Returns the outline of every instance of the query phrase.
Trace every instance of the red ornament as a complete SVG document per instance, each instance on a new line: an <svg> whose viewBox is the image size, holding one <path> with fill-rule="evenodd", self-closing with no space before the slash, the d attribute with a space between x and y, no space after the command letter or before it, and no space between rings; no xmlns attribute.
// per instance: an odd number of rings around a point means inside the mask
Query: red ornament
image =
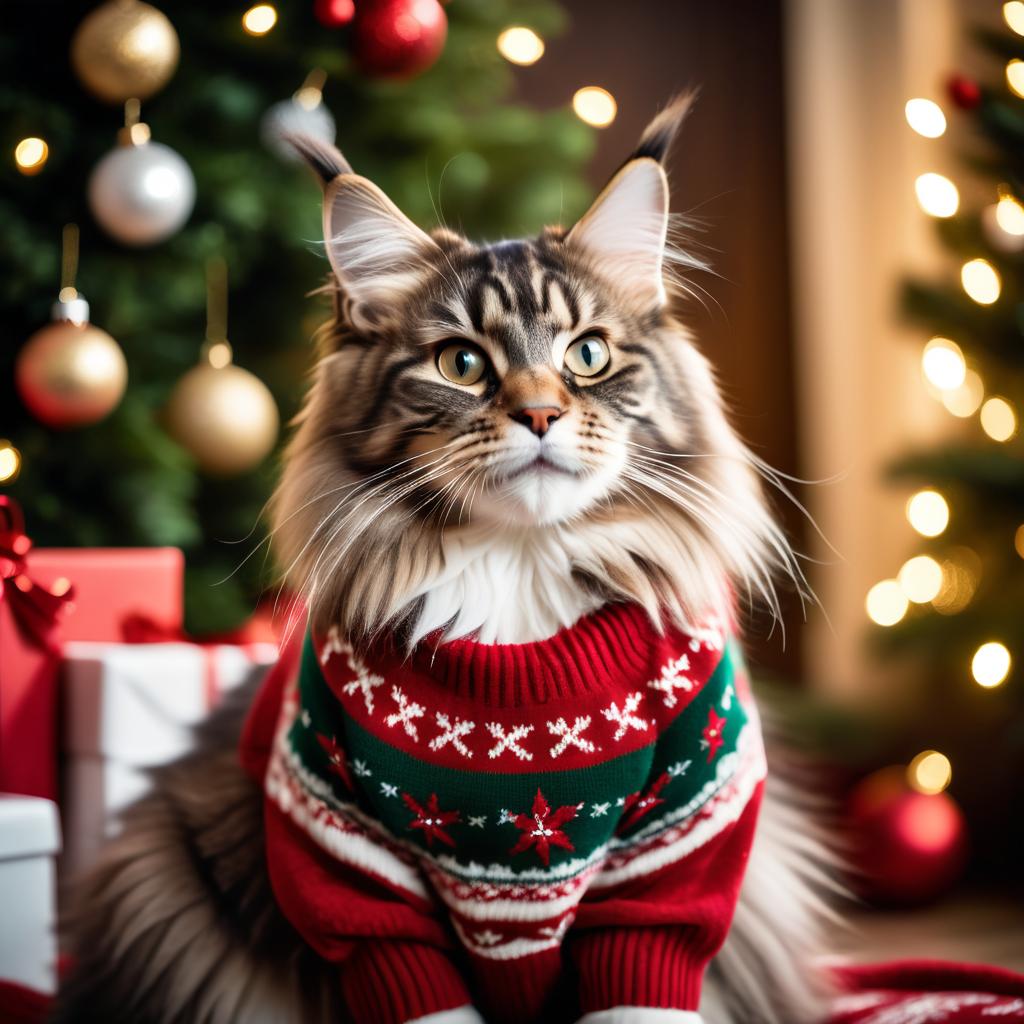
<svg viewBox="0 0 1024 1024"><path fill-rule="evenodd" d="M972 110L979 106L982 97L980 87L974 80L962 75L951 75L947 82L947 91L954 104L965 110Z"/></svg>
<svg viewBox="0 0 1024 1024"><path fill-rule="evenodd" d="M565 805L553 811L539 788L530 814L517 814L511 821L523 833L509 853L514 855L533 848L546 868L550 862L550 848L554 846L571 852L575 848L561 826L575 818L580 805Z"/></svg>
<svg viewBox="0 0 1024 1024"><path fill-rule="evenodd" d="M870 775L855 787L848 802L847 819L852 833L853 849L852 862L859 876L853 880L867 898L881 904L912 905L928 902L945 892L961 873L966 862L967 838L963 816L956 803L945 793L928 795L917 792L908 785L904 768L893 766Z"/></svg>
<svg viewBox="0 0 1024 1024"><path fill-rule="evenodd" d="M354 0L314 0L314 15L321 24L329 28L340 28L352 21L355 15L355 5Z"/></svg>
<svg viewBox="0 0 1024 1024"><path fill-rule="evenodd" d="M401 78L410 77L425 70L435 62L443 48L447 32L447 17L438 0L362 0L353 23L353 50L357 63L363 72L372 76Z"/></svg>
<svg viewBox="0 0 1024 1024"><path fill-rule="evenodd" d="M440 811L438 796L432 793L425 807L421 805L407 793L402 793L402 799L416 817L409 823L408 828L421 830L430 848L436 838L450 847L455 847L455 842L443 829L460 821L459 811Z"/></svg>

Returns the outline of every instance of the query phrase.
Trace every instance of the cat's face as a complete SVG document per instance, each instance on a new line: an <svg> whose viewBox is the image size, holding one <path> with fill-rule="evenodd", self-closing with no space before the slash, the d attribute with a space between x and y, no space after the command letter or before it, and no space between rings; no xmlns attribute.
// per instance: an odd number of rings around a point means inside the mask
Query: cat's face
<svg viewBox="0 0 1024 1024"><path fill-rule="evenodd" d="M537 525L575 518L623 490L633 443L676 450L686 445L685 411L689 404L684 381L670 370L672 342L660 337L660 306L646 293L635 294L599 277L581 254L554 232L535 239L480 247L442 234L419 268L419 280L393 308L373 314L373 342L342 344L330 360L331 387L338 395L336 431L361 430L345 439L347 461L368 476L389 469L415 489L420 513L450 524L484 519L498 524Z"/></svg>
<svg viewBox="0 0 1024 1024"><path fill-rule="evenodd" d="M299 144L325 181L325 239L334 274L336 316L323 337L323 353L275 501L275 533L287 573L322 622L341 622L349 632L368 631L402 616L448 570L447 542L462 529L544 541L551 570L598 596L641 601L657 616L666 610L680 619L723 601L729 580L774 602L769 573L778 564L792 572L792 554L762 503L754 462L728 425L708 365L668 309L666 289L668 186L660 161L687 103L667 108L581 220L568 231L550 228L533 239L478 246L444 229L428 235L410 222L375 185L353 173L338 152L305 141Z"/></svg>

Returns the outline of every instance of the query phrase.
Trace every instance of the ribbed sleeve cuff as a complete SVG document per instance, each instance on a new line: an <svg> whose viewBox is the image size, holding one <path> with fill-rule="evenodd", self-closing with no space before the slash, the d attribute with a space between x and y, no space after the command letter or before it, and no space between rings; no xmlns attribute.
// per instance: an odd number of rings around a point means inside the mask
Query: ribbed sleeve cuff
<svg viewBox="0 0 1024 1024"><path fill-rule="evenodd" d="M586 1013L617 1007L648 1007L696 1010L699 1003L703 974L709 958L697 930L672 926L641 928L615 927L585 932L573 943L572 954L579 970L581 1010Z"/></svg>
<svg viewBox="0 0 1024 1024"><path fill-rule="evenodd" d="M475 988L479 993L479 1002L488 1020L494 1024L515 1024L526 1021L536 1021L542 1017L544 1009L557 985L563 970L561 951L556 948L513 960L493 960L477 957L472 958Z"/></svg>
<svg viewBox="0 0 1024 1024"><path fill-rule="evenodd" d="M354 954L344 962L342 969L342 990L353 1024L400 1024L468 1004L471 996L456 967L441 950L423 943L395 940L372 940L361 943Z"/></svg>

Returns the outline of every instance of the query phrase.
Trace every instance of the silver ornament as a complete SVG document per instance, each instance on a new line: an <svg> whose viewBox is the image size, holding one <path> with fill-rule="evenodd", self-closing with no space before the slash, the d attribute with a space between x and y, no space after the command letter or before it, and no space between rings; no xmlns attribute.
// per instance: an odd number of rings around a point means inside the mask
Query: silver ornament
<svg viewBox="0 0 1024 1024"><path fill-rule="evenodd" d="M311 106L303 102L305 90L301 90L293 97L276 103L269 108L261 119L260 128L261 141L275 155L288 162L299 163L302 159L291 145L282 137L287 134L304 134L332 145L336 137L336 126L334 118L322 102L317 101Z"/></svg>
<svg viewBox="0 0 1024 1024"><path fill-rule="evenodd" d="M174 234L188 219L195 201L195 179L187 163L176 151L161 143L146 141L121 145L102 158L93 170L88 187L89 204L95 218L108 234L125 245L142 246L154 244Z"/></svg>

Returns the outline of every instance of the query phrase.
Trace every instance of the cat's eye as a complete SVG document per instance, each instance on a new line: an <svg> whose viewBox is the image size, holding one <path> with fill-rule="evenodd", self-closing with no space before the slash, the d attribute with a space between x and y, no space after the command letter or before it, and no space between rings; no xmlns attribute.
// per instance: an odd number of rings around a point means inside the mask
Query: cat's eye
<svg viewBox="0 0 1024 1024"><path fill-rule="evenodd" d="M487 367L486 359L477 349L464 343L451 343L442 348L437 357L437 366L442 376L450 382L466 386L479 382Z"/></svg>
<svg viewBox="0 0 1024 1024"><path fill-rule="evenodd" d="M606 368L610 360L610 354L607 346L603 340L596 336L589 336L574 341L566 351L564 359L565 366L574 374L580 376L594 376Z"/></svg>

